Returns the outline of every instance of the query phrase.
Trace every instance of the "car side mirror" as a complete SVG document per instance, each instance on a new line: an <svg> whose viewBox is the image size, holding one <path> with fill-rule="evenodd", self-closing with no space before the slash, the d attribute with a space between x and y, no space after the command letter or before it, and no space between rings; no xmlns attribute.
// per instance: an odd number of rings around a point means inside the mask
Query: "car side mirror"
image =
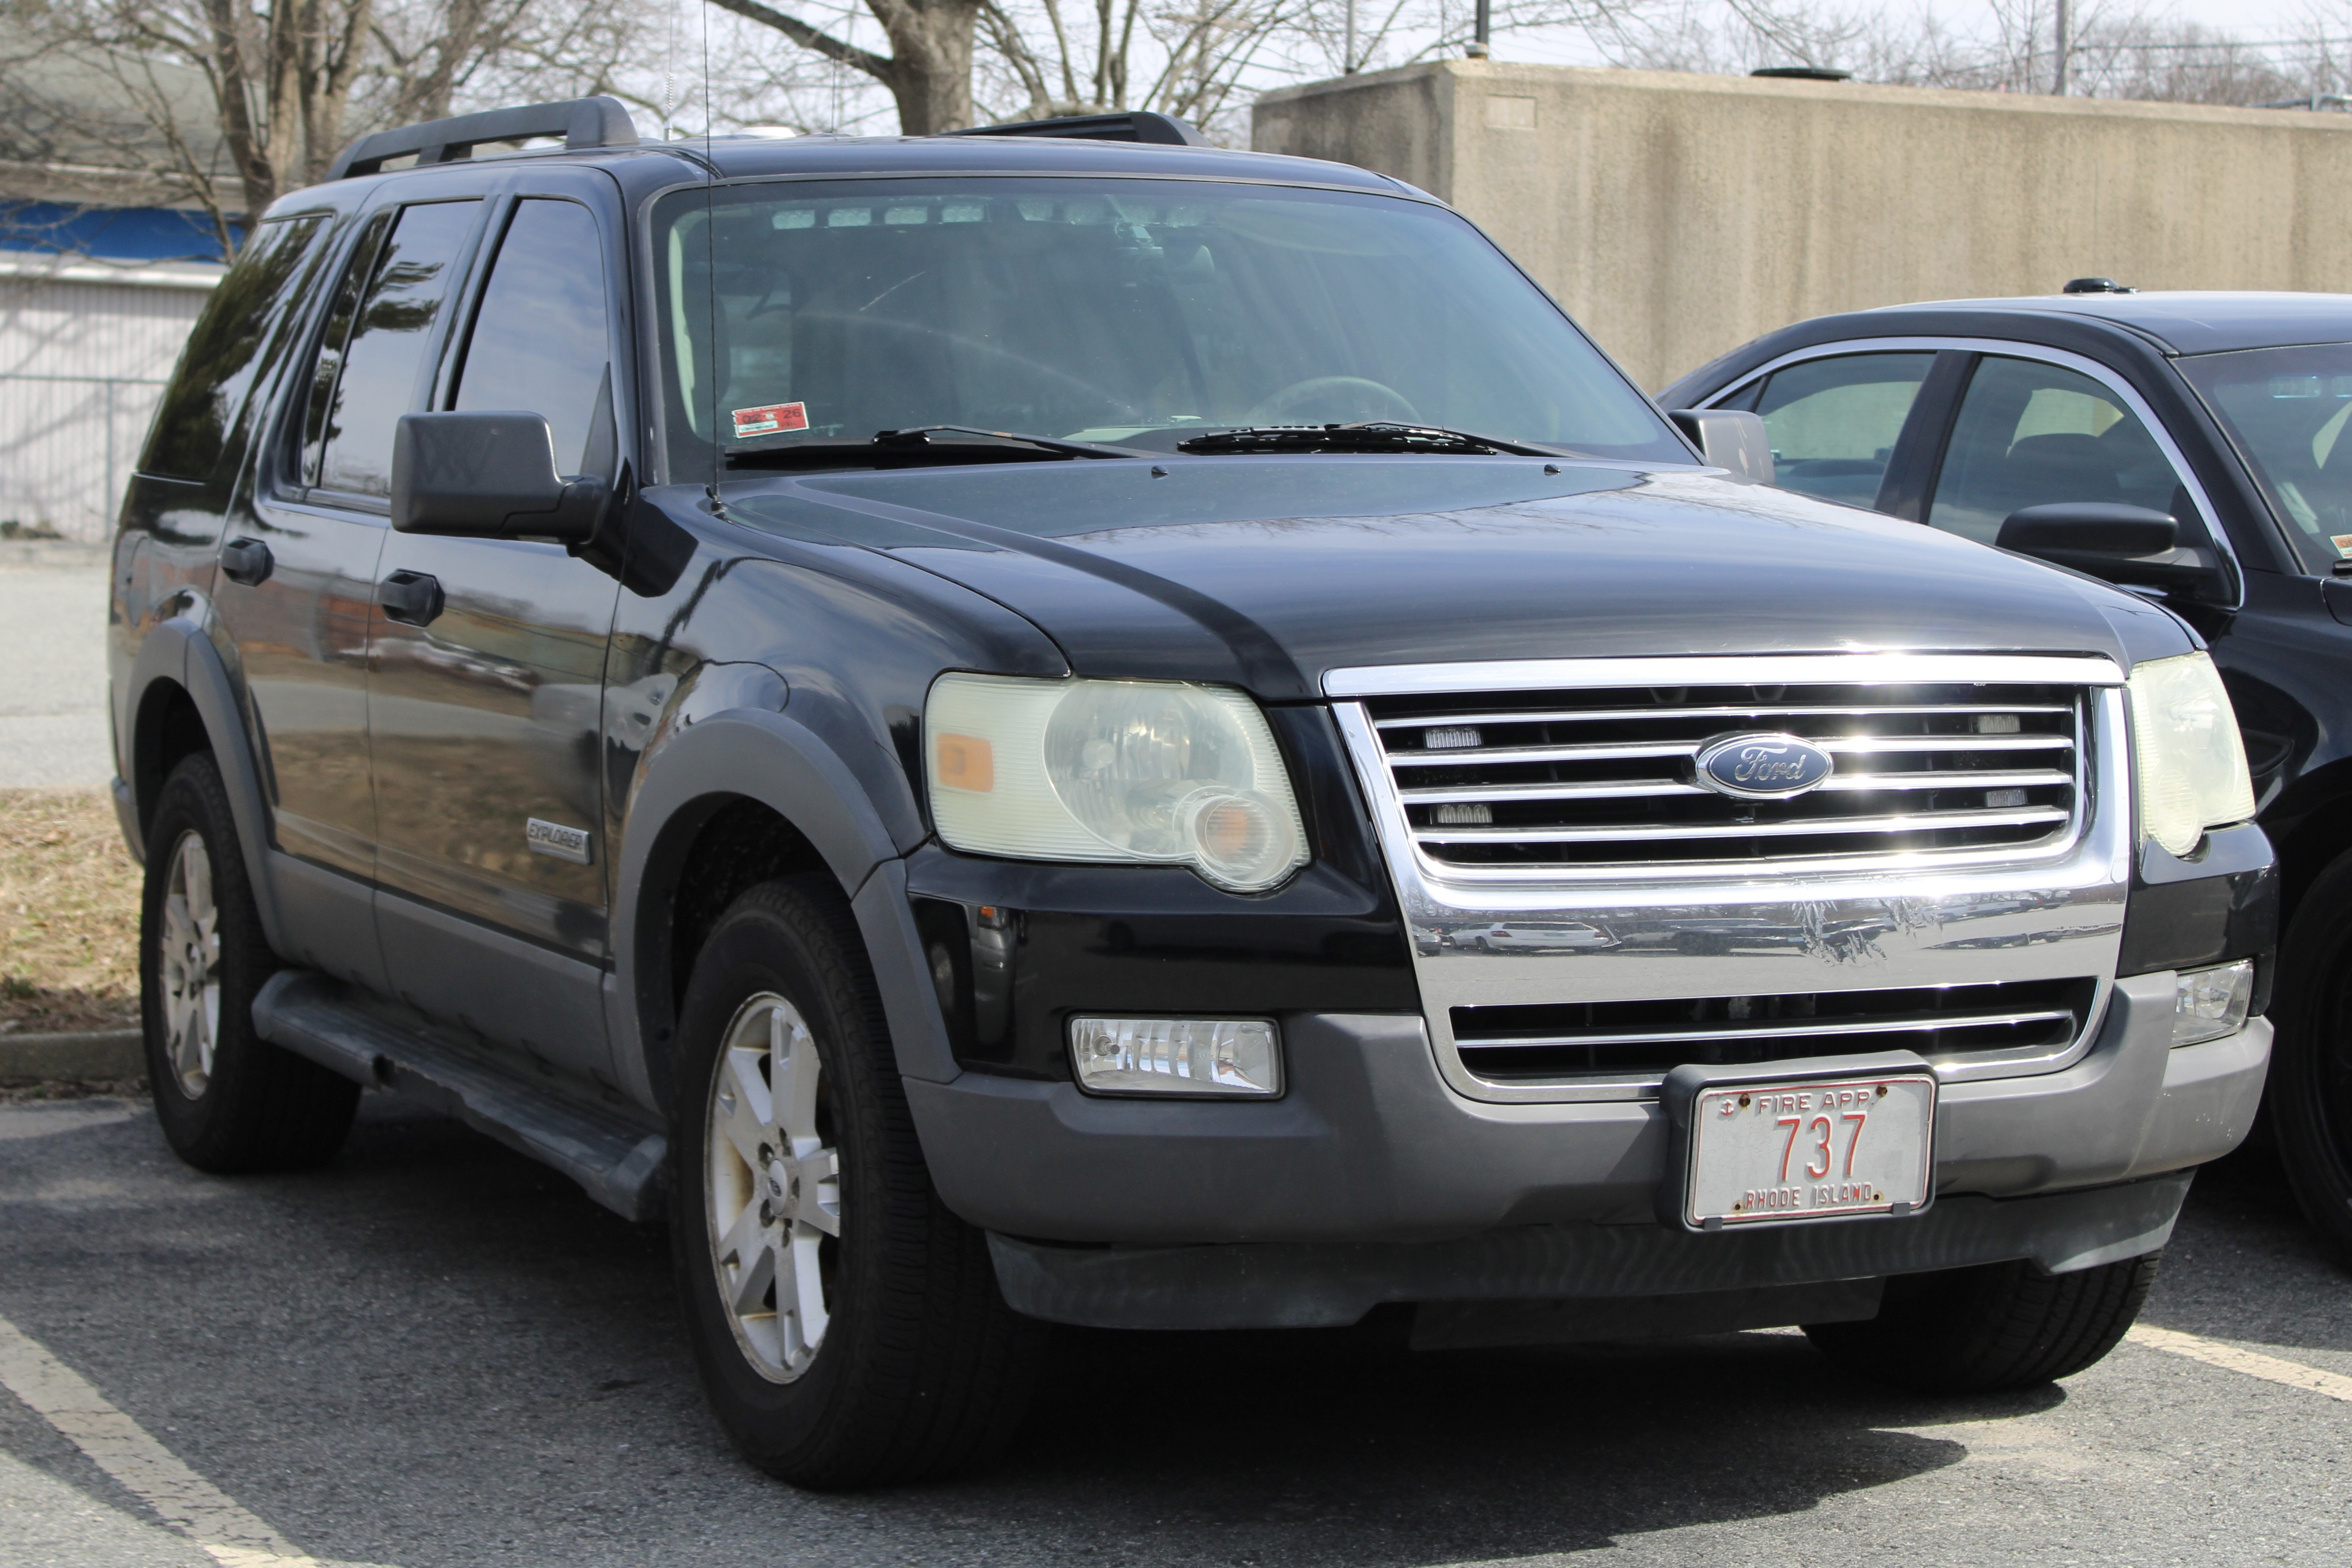
<svg viewBox="0 0 2352 1568"><path fill-rule="evenodd" d="M1766 426L1760 416L1742 410L1675 410L1668 415L1710 465L1725 468L1739 477L1766 486L1775 483L1775 467Z"/></svg>
<svg viewBox="0 0 2352 1568"><path fill-rule="evenodd" d="M2074 570L2122 585L2154 587L2194 596L2218 596L2226 587L2220 562L2209 548L2179 545L2179 526L2174 516L2150 509L2116 503L2066 502L2022 508L2005 518L1995 541L1999 548Z"/></svg>
<svg viewBox="0 0 2352 1568"><path fill-rule="evenodd" d="M526 412L463 412L410 413L398 421L393 457L391 508L394 529L408 533L503 539L530 538L578 542L592 537L608 498L608 482L593 476L563 477L556 471L551 429L544 416Z"/></svg>

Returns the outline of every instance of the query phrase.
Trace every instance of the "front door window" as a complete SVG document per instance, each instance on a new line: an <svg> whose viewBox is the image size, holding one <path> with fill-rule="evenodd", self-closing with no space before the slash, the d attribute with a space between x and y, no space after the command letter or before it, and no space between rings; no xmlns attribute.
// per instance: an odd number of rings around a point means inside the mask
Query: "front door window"
<svg viewBox="0 0 2352 1568"><path fill-rule="evenodd" d="M2047 363L1990 355L1980 363L1970 380L1943 461L1927 521L1930 525L1987 543L1995 542L2004 520L2023 508L2066 502L2127 503L2180 518L2185 539L2195 531L2190 503L2168 458L2144 425L2112 388L2088 375Z"/></svg>

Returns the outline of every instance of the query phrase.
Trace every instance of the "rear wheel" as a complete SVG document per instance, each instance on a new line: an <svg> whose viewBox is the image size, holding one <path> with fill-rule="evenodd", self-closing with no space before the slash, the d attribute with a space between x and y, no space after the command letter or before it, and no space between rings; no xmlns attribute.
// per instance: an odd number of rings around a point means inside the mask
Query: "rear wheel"
<svg viewBox="0 0 2352 1568"><path fill-rule="evenodd" d="M876 992L845 900L829 879L808 876L748 890L719 920L697 961L679 1018L678 1178L673 1184L672 1234L679 1289L695 1352L714 1412L741 1452L767 1472L805 1487L848 1488L937 1476L982 1458L1018 1424L1034 1378L1044 1331L1003 1303L983 1236L949 1213L933 1190L916 1140Z"/></svg>
<svg viewBox="0 0 2352 1568"><path fill-rule="evenodd" d="M142 1024L148 1072L159 1121L176 1153L199 1169L224 1173L303 1167L329 1160L342 1142L356 1110L359 1086L260 1038L253 1029L250 1003L278 964L263 935L225 789L211 755L198 752L178 763L160 793L148 839L141 938Z"/></svg>
<svg viewBox="0 0 2352 1568"><path fill-rule="evenodd" d="M2131 1327L2157 1274L2161 1254L2151 1255L2063 1275L2044 1275L2021 1261L1889 1279L1879 1315L1870 1321L1805 1326L1807 1335L1829 1358L1860 1375L1901 1388L1934 1394L1975 1394L2024 1388L2074 1374L2102 1359Z"/></svg>
<svg viewBox="0 0 2352 1568"><path fill-rule="evenodd" d="M2273 1019L2276 1028L2264 1103L2289 1185L2313 1226L2348 1257L2352 1257L2352 858L2345 858L2325 870L2303 896L2283 944Z"/></svg>

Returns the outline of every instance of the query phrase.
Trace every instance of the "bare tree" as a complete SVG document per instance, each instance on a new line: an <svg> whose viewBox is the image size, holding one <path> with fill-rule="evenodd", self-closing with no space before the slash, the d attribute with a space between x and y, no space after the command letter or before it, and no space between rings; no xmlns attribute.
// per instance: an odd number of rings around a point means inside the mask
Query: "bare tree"
<svg viewBox="0 0 2352 1568"><path fill-rule="evenodd" d="M781 34L803 49L859 72L887 89L896 102L902 133L919 135L964 128L973 123L972 83L975 30L984 0L866 0L888 40L891 52L886 55L868 49L802 16L780 11L760 0L714 0L724 10Z"/></svg>
<svg viewBox="0 0 2352 1568"><path fill-rule="evenodd" d="M25 142L27 125L114 166L144 170L155 199L195 204L208 215L226 252L241 220L264 209L282 192L320 178L336 153L360 130L446 113L472 90L502 96L519 87L587 91L605 89L635 46L643 0L54 0L26 11L0 68L18 110L0 121L0 142Z"/></svg>

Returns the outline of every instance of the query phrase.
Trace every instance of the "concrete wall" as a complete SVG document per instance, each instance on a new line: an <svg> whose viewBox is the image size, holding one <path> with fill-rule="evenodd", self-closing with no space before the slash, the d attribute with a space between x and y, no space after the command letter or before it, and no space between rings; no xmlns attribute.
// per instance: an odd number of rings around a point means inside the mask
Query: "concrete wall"
<svg viewBox="0 0 2352 1568"><path fill-rule="evenodd" d="M1924 300L2054 292L2068 278L2100 274L2142 287L2352 291L2352 116L1454 60L1283 89L1257 101L1252 143L1258 149L1352 163L1392 174L1449 201L1487 231L1646 386L1654 389L1756 334L1812 315Z"/></svg>

